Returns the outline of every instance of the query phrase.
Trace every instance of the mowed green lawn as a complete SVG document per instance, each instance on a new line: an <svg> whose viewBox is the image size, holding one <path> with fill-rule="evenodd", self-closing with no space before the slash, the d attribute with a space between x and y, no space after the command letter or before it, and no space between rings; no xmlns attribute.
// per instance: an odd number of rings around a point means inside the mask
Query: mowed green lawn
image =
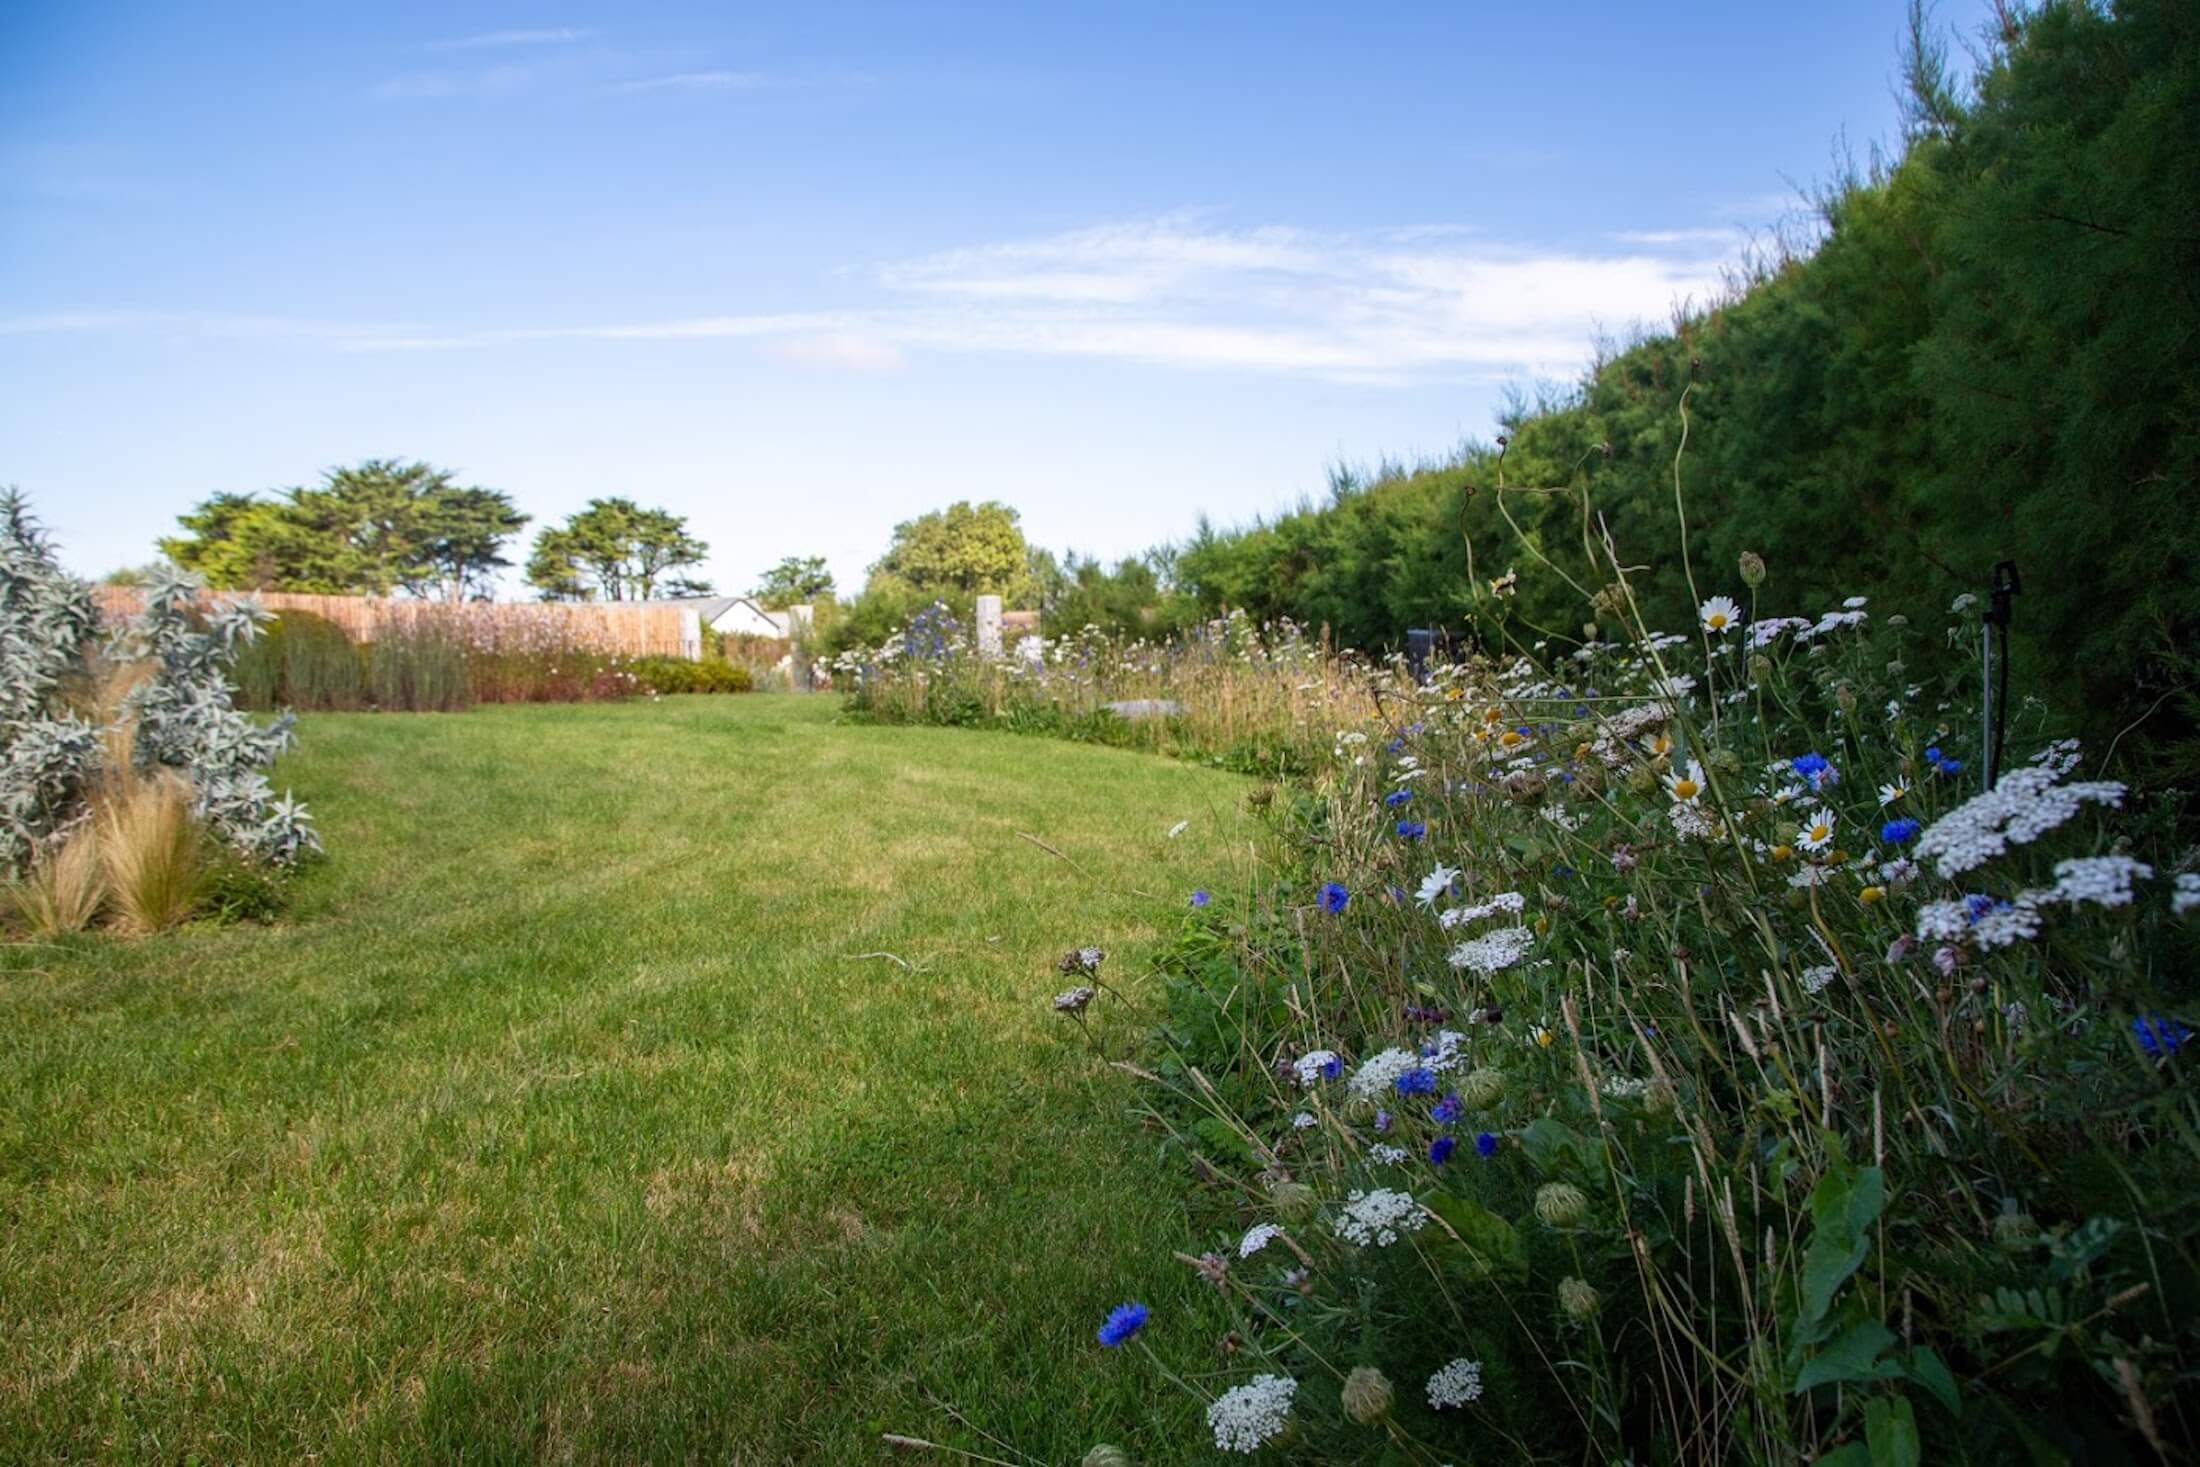
<svg viewBox="0 0 2200 1467"><path fill-rule="evenodd" d="M1177 1183L1123 1080L1092 1061L1049 1005L1063 948L1097 941L1128 988L1194 887L1242 879L1251 831L1236 777L1136 754L998 735L840 725L830 698L748 697L426 715L310 717L276 778L312 802L331 850L277 928L198 926L161 939L0 949L0 1459L871 1461L886 1430L961 1443L1008 1460L1072 1461L1103 1438L1167 1461L1200 1432L1194 1403L1092 1338L1108 1307L1136 1296L1178 1325L1147 1331L1174 1369L1213 1374L1199 1285L1169 1254L1185 1242Z"/></svg>

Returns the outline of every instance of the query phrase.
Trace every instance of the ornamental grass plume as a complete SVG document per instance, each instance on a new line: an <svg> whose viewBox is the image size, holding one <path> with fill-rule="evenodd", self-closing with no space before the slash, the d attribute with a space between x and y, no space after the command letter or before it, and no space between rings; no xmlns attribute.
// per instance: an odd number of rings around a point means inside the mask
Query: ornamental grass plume
<svg viewBox="0 0 2200 1467"><path fill-rule="evenodd" d="M33 857L24 876L7 888L11 905L36 937L47 938L83 931L97 918L106 896L106 871L95 830L81 825L68 835L42 844Z"/></svg>
<svg viewBox="0 0 2200 1467"><path fill-rule="evenodd" d="M194 813L191 790L179 776L162 773L128 781L122 789L102 797L95 825L99 854L106 872L108 896L122 928L135 936L167 931L190 916L205 872L205 833Z"/></svg>

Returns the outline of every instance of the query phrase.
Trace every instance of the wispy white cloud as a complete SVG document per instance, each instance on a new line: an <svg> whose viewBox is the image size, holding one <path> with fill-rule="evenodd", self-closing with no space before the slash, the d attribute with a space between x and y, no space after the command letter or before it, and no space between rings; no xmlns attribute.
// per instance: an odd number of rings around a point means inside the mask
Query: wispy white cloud
<svg viewBox="0 0 2200 1467"><path fill-rule="evenodd" d="M857 281L864 300L829 310L679 315L653 319L481 329L300 323L278 332L263 321L250 330L323 339L346 349L376 351L479 349L542 341L750 341L783 361L824 368L889 371L922 353L1102 359L1181 369L1228 369L1379 383L1560 373L1580 364L1600 332L1667 316L1677 301L1710 297L1740 246L1730 230L1639 231L1610 248L1543 249L1446 227L1334 234L1275 226L1235 230L1178 214L955 249L879 266ZM95 314L44 318L17 330L123 329L133 323ZM174 315L139 318L140 327L216 332L226 319ZM238 318L226 328L234 335L254 318Z"/></svg>
<svg viewBox="0 0 2200 1467"><path fill-rule="evenodd" d="M592 33L585 29L569 27L548 27L500 30L428 43L426 49L433 51L455 51L545 46L575 43L588 37Z"/></svg>
<svg viewBox="0 0 2200 1467"><path fill-rule="evenodd" d="M753 90L769 84L770 78L763 73L725 70L680 72L634 79L618 83L613 90L630 93L673 91L716 91L720 92Z"/></svg>
<svg viewBox="0 0 2200 1467"><path fill-rule="evenodd" d="M557 69L529 62L511 62L460 70L416 71L388 78L372 87L372 96L387 101L510 96L526 91Z"/></svg>

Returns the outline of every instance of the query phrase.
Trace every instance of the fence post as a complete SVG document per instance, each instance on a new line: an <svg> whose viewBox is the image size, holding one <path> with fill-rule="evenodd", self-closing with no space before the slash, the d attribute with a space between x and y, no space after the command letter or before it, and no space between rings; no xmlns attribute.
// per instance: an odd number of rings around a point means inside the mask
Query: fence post
<svg viewBox="0 0 2200 1467"><path fill-rule="evenodd" d="M1002 601L999 595L986 594L976 597L976 614L977 648L980 655L989 658L999 657L1002 649Z"/></svg>

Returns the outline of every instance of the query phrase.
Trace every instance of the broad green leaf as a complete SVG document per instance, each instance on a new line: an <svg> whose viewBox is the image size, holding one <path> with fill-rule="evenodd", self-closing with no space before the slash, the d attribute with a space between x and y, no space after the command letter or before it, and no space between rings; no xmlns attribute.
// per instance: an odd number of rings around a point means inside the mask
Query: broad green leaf
<svg viewBox="0 0 2200 1467"><path fill-rule="evenodd" d="M1904 1363L1907 1378L1926 1389L1952 1414L1960 1416L1961 1408L1958 1387L1943 1360L1932 1348L1920 1346L1907 1352Z"/></svg>
<svg viewBox="0 0 2200 1467"><path fill-rule="evenodd" d="M1866 1436L1871 1467L1920 1467L1921 1448L1911 1405L1904 1396L1875 1398L1866 1404Z"/></svg>
<svg viewBox="0 0 2200 1467"><path fill-rule="evenodd" d="M1526 1271L1526 1253L1512 1224L1474 1200L1442 1193L1428 1201L1427 1205L1457 1237L1457 1245L1451 1252L1464 1251L1470 1272L1477 1278L1498 1274L1521 1277ZM1448 1234L1443 1241L1452 1242Z"/></svg>
<svg viewBox="0 0 2200 1467"><path fill-rule="evenodd" d="M1804 1365L1798 1373L1793 1389L1793 1394L1801 1394L1821 1385L1870 1379L1874 1377L1874 1365L1883 1351L1895 1342L1895 1335L1876 1319L1866 1319L1853 1325Z"/></svg>

